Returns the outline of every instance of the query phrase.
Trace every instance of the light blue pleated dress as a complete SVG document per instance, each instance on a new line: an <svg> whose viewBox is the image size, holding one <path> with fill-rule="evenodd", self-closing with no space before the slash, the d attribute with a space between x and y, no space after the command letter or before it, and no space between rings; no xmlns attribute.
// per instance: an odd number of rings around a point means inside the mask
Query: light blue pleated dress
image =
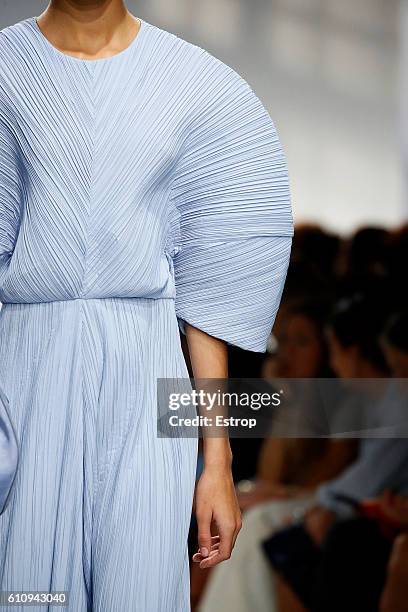
<svg viewBox="0 0 408 612"><path fill-rule="evenodd" d="M190 610L187 541L195 478L197 439L161 439L157 434L156 378L188 377L179 339L185 321L231 344L255 351L264 351L284 285L293 231L288 178L284 155L271 117L245 80L225 64L201 48L143 20L139 34L125 51L106 59L83 60L61 53L45 38L33 16L0 32L0 303L0 540L0 591L69 591L69 612L185 612ZM60 607L32 606L33 612ZM12 612L26 607L5 606Z"/></svg>

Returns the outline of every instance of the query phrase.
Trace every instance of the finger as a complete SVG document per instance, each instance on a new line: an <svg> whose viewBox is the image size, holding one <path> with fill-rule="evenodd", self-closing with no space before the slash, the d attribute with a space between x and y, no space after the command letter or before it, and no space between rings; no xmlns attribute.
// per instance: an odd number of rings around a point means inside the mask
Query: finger
<svg viewBox="0 0 408 612"><path fill-rule="evenodd" d="M230 524L222 527L220 531L220 541L218 549L211 553L211 555L200 563L200 567L205 568L211 567L221 562L230 558L232 550L232 545L233 539L235 532L235 525Z"/></svg>
<svg viewBox="0 0 408 612"><path fill-rule="evenodd" d="M220 544L220 536L212 536L211 541L211 550L214 548L218 547ZM200 553L200 549L198 549L196 554L199 555Z"/></svg>
<svg viewBox="0 0 408 612"><path fill-rule="evenodd" d="M200 563L200 568L202 569L206 569L211 567L217 564L219 561L218 562L219 556L219 552L218 550L213 552L207 558L203 559Z"/></svg>
<svg viewBox="0 0 408 612"><path fill-rule="evenodd" d="M215 547L213 546L218 546L220 542L220 538L218 534L217 536L212 536L211 539L211 549ZM198 553L200 552L200 548L197 552Z"/></svg>
<svg viewBox="0 0 408 612"><path fill-rule="evenodd" d="M211 549L212 542L211 529L212 513L207 513L197 517L198 529L198 538L199 552L204 559L209 556Z"/></svg>
<svg viewBox="0 0 408 612"><path fill-rule="evenodd" d="M192 556L192 560L195 562L199 562L204 559L204 558L200 552L198 551ZM219 549L219 541L218 543L212 544L210 554L209 556L211 556L211 553L214 551Z"/></svg>

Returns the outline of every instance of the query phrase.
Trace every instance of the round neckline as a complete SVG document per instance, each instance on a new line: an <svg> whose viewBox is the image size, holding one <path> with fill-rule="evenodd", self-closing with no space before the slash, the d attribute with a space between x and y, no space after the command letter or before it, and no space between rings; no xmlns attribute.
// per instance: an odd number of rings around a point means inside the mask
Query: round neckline
<svg viewBox="0 0 408 612"><path fill-rule="evenodd" d="M67 59L82 63L91 64L99 62L106 62L114 60L128 54L139 43L139 39L147 24L142 18L138 17L140 24L139 30L136 35L129 44L129 45L119 52L107 57L97 58L80 58L63 52L50 42L41 29L37 21L37 17L33 16L31 20L35 30L46 45L57 54Z"/></svg>

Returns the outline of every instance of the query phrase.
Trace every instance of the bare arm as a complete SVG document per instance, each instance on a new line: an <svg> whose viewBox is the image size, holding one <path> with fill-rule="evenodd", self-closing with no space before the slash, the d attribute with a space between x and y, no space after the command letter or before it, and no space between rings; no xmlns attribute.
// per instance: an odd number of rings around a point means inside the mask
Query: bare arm
<svg viewBox="0 0 408 612"><path fill-rule="evenodd" d="M194 556L194 560L200 563L200 567L205 568L212 566L230 557L236 538L241 527L241 518L235 492L231 469L232 455L228 437L205 437L203 441L204 465L204 470L196 486L195 507L198 525L198 540L200 551ZM193 374L195 379L215 378L222 379L226 378L228 374L227 348L225 343L191 326L186 323L185 328ZM212 538L212 529L215 536Z"/></svg>

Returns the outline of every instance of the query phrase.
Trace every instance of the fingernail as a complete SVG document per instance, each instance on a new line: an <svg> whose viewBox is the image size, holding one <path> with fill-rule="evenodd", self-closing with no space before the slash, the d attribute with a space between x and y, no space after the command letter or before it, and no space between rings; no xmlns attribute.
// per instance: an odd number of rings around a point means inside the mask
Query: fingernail
<svg viewBox="0 0 408 612"><path fill-rule="evenodd" d="M204 547L202 548L200 548L200 552L203 557L208 557L209 553L208 549Z"/></svg>

